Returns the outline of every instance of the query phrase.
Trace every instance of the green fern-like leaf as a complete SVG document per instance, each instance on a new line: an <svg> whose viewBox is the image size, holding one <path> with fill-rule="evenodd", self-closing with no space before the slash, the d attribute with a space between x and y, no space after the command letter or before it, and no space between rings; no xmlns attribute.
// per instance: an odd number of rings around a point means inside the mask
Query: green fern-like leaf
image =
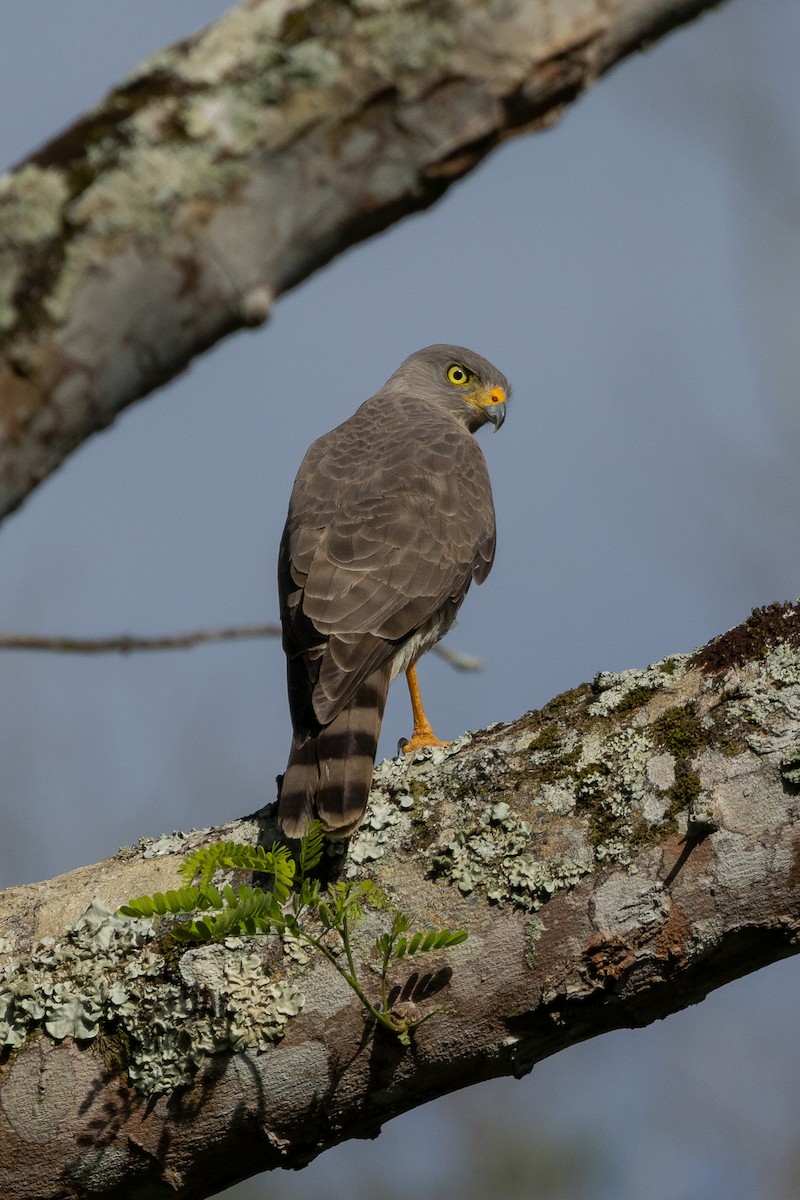
<svg viewBox="0 0 800 1200"><path fill-rule="evenodd" d="M388 902L382 890L371 880L358 881L360 882L349 881L330 884L324 894L332 914L332 924L338 927L345 921L349 923L351 927L356 925L363 919L365 905L381 909L387 907Z"/></svg>
<svg viewBox="0 0 800 1200"><path fill-rule="evenodd" d="M207 942L212 940L213 934L213 921L197 920L178 926L172 931L172 935L175 940L181 942Z"/></svg>
<svg viewBox="0 0 800 1200"><path fill-rule="evenodd" d="M464 942L468 936L468 931L464 930L453 930L445 929L440 931L434 944L433 949L449 948Z"/></svg>
<svg viewBox="0 0 800 1200"><path fill-rule="evenodd" d="M464 941L468 935L467 931L462 930L454 931L448 929L440 930L434 929L426 932L420 931L415 932L410 939L399 937L394 947L394 958L398 959L415 955L456 945Z"/></svg>
<svg viewBox="0 0 800 1200"><path fill-rule="evenodd" d="M172 933L178 941L219 941L230 936L265 934L271 931L280 932L285 928L286 922L274 893L242 885L235 890L227 886L223 889L222 900L224 904L220 911L178 926Z"/></svg>
<svg viewBox="0 0 800 1200"><path fill-rule="evenodd" d="M223 900L219 893L212 885L204 889L188 887L136 898L119 908L118 912L130 917L151 917L158 915L190 913L211 908L222 908Z"/></svg>
<svg viewBox="0 0 800 1200"><path fill-rule="evenodd" d="M321 896L321 887L318 879L304 879L301 884L299 891L295 894L293 901L294 911L299 912L304 908L316 909L320 902Z"/></svg>
<svg viewBox="0 0 800 1200"><path fill-rule="evenodd" d="M304 881L321 860L324 852L324 830L320 821L314 821L307 829L306 833L301 840L298 858L298 862L301 881Z"/></svg>
<svg viewBox="0 0 800 1200"><path fill-rule="evenodd" d="M199 887L202 888L209 884L214 874L222 865L222 860L229 846L234 843L218 842L200 848L187 857L178 869L181 877L191 884L195 877L199 876Z"/></svg>
<svg viewBox="0 0 800 1200"><path fill-rule="evenodd" d="M268 851L260 846L227 841L214 843L195 851L179 868L180 874L189 882L199 875L199 888L206 889L216 871L226 869L246 870L258 874L267 874L273 877L273 891L281 904L287 899L294 881L296 865L287 848L275 845Z"/></svg>
<svg viewBox="0 0 800 1200"><path fill-rule="evenodd" d="M361 881L357 886L359 898L371 907L380 911L395 911L394 907L382 889L371 879Z"/></svg>

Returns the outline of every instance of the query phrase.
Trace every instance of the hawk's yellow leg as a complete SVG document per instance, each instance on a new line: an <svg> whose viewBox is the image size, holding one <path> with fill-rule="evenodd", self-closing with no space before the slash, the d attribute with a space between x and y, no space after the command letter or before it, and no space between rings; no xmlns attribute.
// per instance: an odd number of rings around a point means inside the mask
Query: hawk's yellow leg
<svg viewBox="0 0 800 1200"><path fill-rule="evenodd" d="M443 746L449 744L438 739L434 734L424 710L415 664L406 669L406 676L411 700L414 726L412 737L403 744L403 752L410 753L422 748L432 746Z"/></svg>

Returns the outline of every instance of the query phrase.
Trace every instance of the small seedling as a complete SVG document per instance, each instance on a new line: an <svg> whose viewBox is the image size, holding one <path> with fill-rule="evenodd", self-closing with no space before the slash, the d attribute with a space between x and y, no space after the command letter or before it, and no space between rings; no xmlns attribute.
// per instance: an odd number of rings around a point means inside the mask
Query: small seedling
<svg viewBox="0 0 800 1200"><path fill-rule="evenodd" d="M270 850L251 844L221 841L195 851L179 868L185 887L135 899L118 909L121 914L135 918L176 916L189 918L175 923L169 931L176 941L187 944L221 941L230 936L287 935L319 951L347 982L376 1023L396 1035L402 1044L409 1045L411 1030L441 1010L437 1009L416 1020L394 1015L389 1002L388 972L394 961L453 946L467 939L467 931L444 929L411 930L410 918L392 906L380 888L372 880L330 883L324 887L312 874L325 852L322 826L316 821L302 840L296 858L287 847L274 844ZM380 996L375 1003L368 997L357 971L351 943L351 931L363 918L366 906L391 914L391 928L376 940L375 948L380 965ZM244 870L272 878L272 888L245 885L216 887L212 881L218 870Z"/></svg>

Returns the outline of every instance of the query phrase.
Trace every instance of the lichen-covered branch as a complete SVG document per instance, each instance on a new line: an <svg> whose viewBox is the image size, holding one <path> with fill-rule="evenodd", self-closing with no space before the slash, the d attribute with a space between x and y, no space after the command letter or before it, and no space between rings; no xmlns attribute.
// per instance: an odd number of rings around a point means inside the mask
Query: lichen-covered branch
<svg viewBox="0 0 800 1200"><path fill-rule="evenodd" d="M265 322L275 298L347 247L433 201L507 136L547 123L616 61L719 0L429 0L388 5L377 0L247 0L213 26L146 61L93 110L0 181L0 515L10 512L75 447L125 407L183 370L192 357L238 327Z"/></svg>
<svg viewBox="0 0 800 1200"><path fill-rule="evenodd" d="M342 1139L373 1133L392 1115L468 1083L503 1074L524 1075L539 1060L578 1040L618 1027L642 1025L695 1001L721 984L798 950L800 908L800 605L772 605L692 655L674 655L644 670L602 675L518 720L377 768L368 817L347 853L329 865L345 879L373 879L422 925L469 930L469 939L445 952L393 965L389 1001L398 1020L419 1021L408 1048L370 1018L362 1002L327 959L292 938L241 937L220 945L178 946L157 922L121 919L113 910L133 896L178 887L178 865L210 837L269 842L278 835L268 811L219 830L178 834L124 849L105 862L0 895L0 1193L4 1200L207 1196L251 1173L277 1166L297 1166ZM391 918L377 909L354 933L352 957L364 993L380 1002L381 976L369 949Z"/></svg>

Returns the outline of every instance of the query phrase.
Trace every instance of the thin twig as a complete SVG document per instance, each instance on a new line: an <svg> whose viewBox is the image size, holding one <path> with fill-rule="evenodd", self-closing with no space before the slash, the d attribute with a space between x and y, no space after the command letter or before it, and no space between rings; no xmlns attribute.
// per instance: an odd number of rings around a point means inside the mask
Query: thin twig
<svg viewBox="0 0 800 1200"><path fill-rule="evenodd" d="M479 671L483 669L483 662L478 658L463 652L457 651L438 643L432 648L432 652L437 654L457 670L468 671Z"/></svg>
<svg viewBox="0 0 800 1200"><path fill-rule="evenodd" d="M173 635L150 637L127 635L98 639L67 636L48 637L24 634L0 634L0 649L18 649L68 653L128 653L136 651L145 651L189 648L202 643L280 636L280 627L276 625L259 625L202 630Z"/></svg>
<svg viewBox="0 0 800 1200"><path fill-rule="evenodd" d="M69 636L48 636L0 633L0 650L30 650L44 652L97 654L102 653L124 653L192 648L198 644L281 636L280 626L273 624L199 630L180 634L150 637L123 635L105 638L84 638ZM432 650L457 670L473 671L482 669L482 662L473 656L437 644Z"/></svg>

